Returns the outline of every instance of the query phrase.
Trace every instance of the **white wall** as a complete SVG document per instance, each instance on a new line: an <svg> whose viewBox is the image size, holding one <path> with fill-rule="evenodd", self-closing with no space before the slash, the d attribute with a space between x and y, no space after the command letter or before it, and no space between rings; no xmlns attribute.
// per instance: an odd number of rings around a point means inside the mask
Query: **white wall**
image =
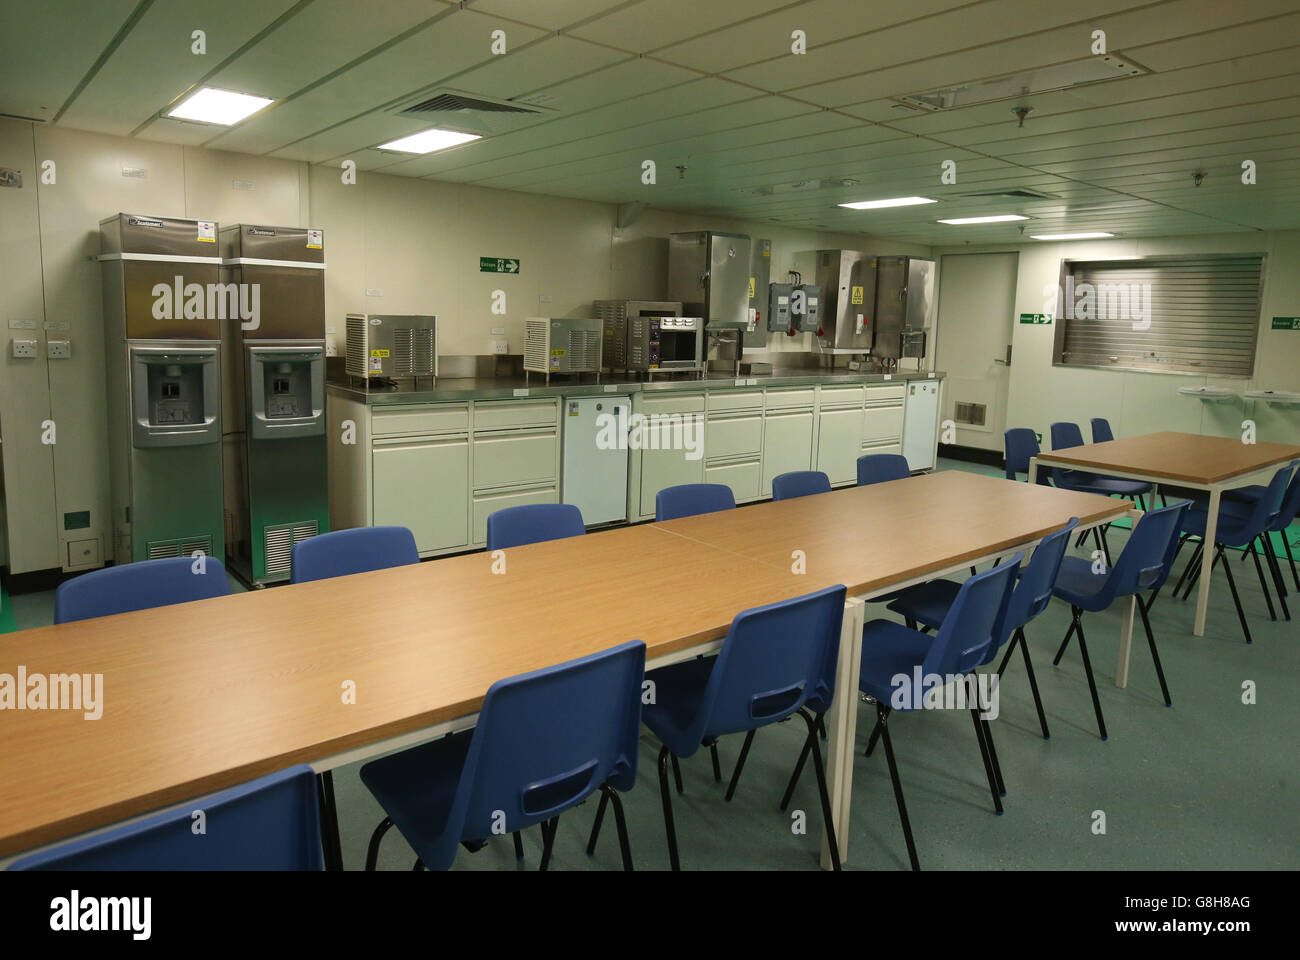
<svg viewBox="0 0 1300 960"><path fill-rule="evenodd" d="M1044 312L1044 287L1057 287L1061 259L1258 252L1268 254L1254 376L1248 380L1227 377L1059 367L1052 364L1054 326L1015 324L1007 425L1030 427L1048 438L1050 422L1061 420L1077 421L1088 438L1087 420L1095 416L1108 417L1117 437L1167 430L1227 436L1239 435L1244 418L1256 421L1258 440L1300 443L1300 409L1271 408L1259 402L1210 403L1176 394L1179 387L1206 383L1235 390L1268 389L1300 391L1300 332L1271 330L1272 316L1300 316L1300 232L1291 231L1140 240L1114 240L935 249L936 254L1016 250L1020 252L1015 314Z"/></svg>

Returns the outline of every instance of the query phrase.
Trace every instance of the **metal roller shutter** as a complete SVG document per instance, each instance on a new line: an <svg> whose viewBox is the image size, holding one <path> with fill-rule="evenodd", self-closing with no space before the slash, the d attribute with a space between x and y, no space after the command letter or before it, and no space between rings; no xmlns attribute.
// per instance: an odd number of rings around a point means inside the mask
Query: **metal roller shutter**
<svg viewBox="0 0 1300 960"><path fill-rule="evenodd" d="M1265 257L1260 254L1148 259L1133 261L1063 261L1055 362L1064 365L1232 375L1249 378L1253 372Z"/></svg>

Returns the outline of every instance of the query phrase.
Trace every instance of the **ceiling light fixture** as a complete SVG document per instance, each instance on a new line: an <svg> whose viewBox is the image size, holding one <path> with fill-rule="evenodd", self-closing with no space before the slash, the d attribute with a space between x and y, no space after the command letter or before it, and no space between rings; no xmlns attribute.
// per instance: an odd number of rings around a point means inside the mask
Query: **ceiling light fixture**
<svg viewBox="0 0 1300 960"><path fill-rule="evenodd" d="M1111 238L1114 234L1106 232L1082 232L1078 233L1047 234L1043 235L1031 235L1031 239L1058 241L1090 239Z"/></svg>
<svg viewBox="0 0 1300 960"><path fill-rule="evenodd" d="M933 199L915 196L843 203L837 206L858 210L873 209L928 204L938 202Z"/></svg>
<svg viewBox="0 0 1300 960"><path fill-rule="evenodd" d="M212 88L202 88L181 102L166 115L172 118L228 126L239 122L275 101L271 99Z"/></svg>
<svg viewBox="0 0 1300 960"><path fill-rule="evenodd" d="M1028 220L1028 217L1020 215L994 215L990 216L949 219L943 219L936 221L939 223L955 225L981 224Z"/></svg>
<svg viewBox="0 0 1300 960"><path fill-rule="evenodd" d="M418 154L426 154L475 140L482 139L480 135L436 128L425 131L379 145L376 149Z"/></svg>

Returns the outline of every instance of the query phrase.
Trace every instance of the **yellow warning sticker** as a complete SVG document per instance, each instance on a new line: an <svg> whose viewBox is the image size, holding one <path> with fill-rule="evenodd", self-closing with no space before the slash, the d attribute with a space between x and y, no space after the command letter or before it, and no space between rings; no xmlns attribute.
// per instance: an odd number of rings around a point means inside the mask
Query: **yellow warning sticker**
<svg viewBox="0 0 1300 960"><path fill-rule="evenodd" d="M755 297L756 283L756 278L751 276L749 279L749 298L752 299Z"/></svg>
<svg viewBox="0 0 1300 960"><path fill-rule="evenodd" d="M851 286L851 303L855 305L861 305L864 301L864 288L861 286Z"/></svg>
<svg viewBox="0 0 1300 960"><path fill-rule="evenodd" d="M370 357L385 358L389 358L391 354L389 349L381 348L376 348L371 350Z"/></svg>

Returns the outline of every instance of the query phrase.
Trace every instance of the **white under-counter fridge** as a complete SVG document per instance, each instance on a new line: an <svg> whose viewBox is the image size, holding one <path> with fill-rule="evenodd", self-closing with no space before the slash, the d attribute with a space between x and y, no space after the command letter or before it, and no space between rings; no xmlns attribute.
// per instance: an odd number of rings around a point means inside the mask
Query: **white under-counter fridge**
<svg viewBox="0 0 1300 960"><path fill-rule="evenodd" d="M903 432L903 453L912 471L932 470L936 465L940 404L940 380L909 380L905 397Z"/></svg>
<svg viewBox="0 0 1300 960"><path fill-rule="evenodd" d="M561 498L563 503L575 505L579 508L587 525L627 520L628 428L631 415L631 403L629 395L601 395L563 398L562 423L563 437Z"/></svg>

